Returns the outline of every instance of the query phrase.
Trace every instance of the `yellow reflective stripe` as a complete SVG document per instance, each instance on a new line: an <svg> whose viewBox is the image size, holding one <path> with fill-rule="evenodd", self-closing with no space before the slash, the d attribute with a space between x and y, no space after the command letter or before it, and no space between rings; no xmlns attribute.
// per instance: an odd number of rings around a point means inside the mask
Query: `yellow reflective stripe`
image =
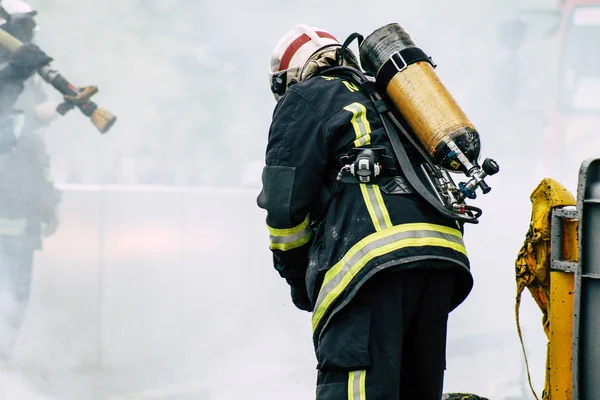
<svg viewBox="0 0 600 400"><path fill-rule="evenodd" d="M348 381L348 400L366 400L366 370L361 370L359 371L350 371Z"/></svg>
<svg viewBox="0 0 600 400"><path fill-rule="evenodd" d="M380 231L382 230L379 224L379 220L373 207L369 198L369 195L367 190L367 186L364 184L360 184L360 188L367 208L372 220L375 227L376 231Z"/></svg>
<svg viewBox="0 0 600 400"><path fill-rule="evenodd" d="M348 395L348 400L355 400L354 382L355 380L355 371L351 371L349 372L348 383L348 389L347 387Z"/></svg>
<svg viewBox="0 0 600 400"><path fill-rule="evenodd" d="M350 92L358 92L359 90L359 88L353 83L347 81L343 81L344 85L347 87Z"/></svg>
<svg viewBox="0 0 600 400"><path fill-rule="evenodd" d="M273 228L267 225L269 232L273 236L287 236L295 234L305 230L309 226L310 220L308 213L306 217L302 223L295 227L289 228L285 228L281 229Z"/></svg>
<svg viewBox="0 0 600 400"><path fill-rule="evenodd" d="M361 372L360 370L360 380L359 385L360 389L360 399L362 400L366 400L366 370L362 370Z"/></svg>
<svg viewBox="0 0 600 400"><path fill-rule="evenodd" d="M309 233L297 240L287 243L271 243L269 247L271 250L275 250L288 251L293 249L298 248L309 242L312 236L312 232Z"/></svg>
<svg viewBox="0 0 600 400"><path fill-rule="evenodd" d="M267 226L270 234L270 249L275 250L280 250L285 251L297 248L302 246L308 242L312 236L312 229L310 226L310 219L308 214L303 222L297 226L292 228L278 229Z"/></svg>
<svg viewBox="0 0 600 400"><path fill-rule="evenodd" d="M0 235L9 236L20 236L25 234L27 226L27 219L0 219Z"/></svg>
<svg viewBox="0 0 600 400"><path fill-rule="evenodd" d="M353 246L338 263L333 266L325 275L316 303L312 319L313 331L314 331L333 303L349 285L354 277L358 274L367 263L378 257L403 248L412 247L435 246L451 249L467 256L461 233L455 229L439 225L422 223L400 225L374 233L364 238Z"/></svg>
<svg viewBox="0 0 600 400"><path fill-rule="evenodd" d="M380 231L384 229L391 228L393 225L390 219L389 213L385 204L378 185L374 185L360 184L360 188L367 208L373 222L376 231Z"/></svg>
<svg viewBox="0 0 600 400"><path fill-rule="evenodd" d="M393 225L391 221L390 216L384 201L380 190L379 185L374 185L373 188L376 198L382 213L386 228L391 228Z"/></svg>
<svg viewBox="0 0 600 400"><path fill-rule="evenodd" d="M374 233L364 238L353 246L340 261L329 270L325 277L323 284L324 286L332 276L338 274L342 269L344 265L344 261L350 259L365 248L371 244L390 237L395 237L404 233L417 233L427 231L437 232L446 235L451 235L456 237L458 243L462 243L462 233L458 230L444 226L426 223L412 223L394 226L390 231L382 231ZM466 250L463 245L461 250L457 250L466 255ZM328 275L330 276L328 280Z"/></svg>
<svg viewBox="0 0 600 400"><path fill-rule="evenodd" d="M370 144L370 137L371 129L370 124L366 117L366 110L365 106L359 103L355 102L343 108L347 111L351 112L353 115L351 122L355 132L356 138L354 142L355 147L359 147L361 146Z"/></svg>

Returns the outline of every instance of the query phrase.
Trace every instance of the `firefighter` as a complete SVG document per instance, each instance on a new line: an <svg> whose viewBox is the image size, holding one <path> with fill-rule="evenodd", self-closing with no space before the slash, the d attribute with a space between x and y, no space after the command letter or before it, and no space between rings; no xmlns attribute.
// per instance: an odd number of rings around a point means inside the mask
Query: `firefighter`
<svg viewBox="0 0 600 400"><path fill-rule="evenodd" d="M7 361L12 358L19 330L23 322L30 293L34 252L42 246L41 237L53 233L57 225L56 209L59 199L59 194L48 177L49 161L44 142L37 130L57 115L55 109L57 104L46 100L39 86L31 77L35 70L47 64L52 60L34 44L28 42L11 55L3 54L5 65L0 68L0 355L0 361ZM34 23L31 10L26 3L18 1L4 1L2 5L6 11L0 27L24 42L30 41L33 37Z"/></svg>
<svg viewBox="0 0 600 400"><path fill-rule="evenodd" d="M395 162L373 183L361 183L358 179L337 181L339 168L352 162L353 149L393 153L374 105L357 84L343 75L327 73L328 68L342 64L358 68L355 55L344 48L330 32L301 24L295 26L277 44L272 55L270 81L273 94L277 102L270 127L258 206L266 210L274 267L290 286L292 302L300 309L312 312L313 341L318 364L317 400L352 399L356 400L395 399L440 400L442 395L448 314L466 298L472 287L472 278L460 224L439 214L414 191ZM405 145L412 162L418 158L414 150Z"/></svg>

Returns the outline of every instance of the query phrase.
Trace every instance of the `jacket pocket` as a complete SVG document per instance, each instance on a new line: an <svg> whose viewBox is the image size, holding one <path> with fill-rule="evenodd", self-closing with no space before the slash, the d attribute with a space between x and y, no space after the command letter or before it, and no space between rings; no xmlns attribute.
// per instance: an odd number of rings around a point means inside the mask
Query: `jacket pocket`
<svg viewBox="0 0 600 400"><path fill-rule="evenodd" d="M371 314L370 308L366 307L354 307L350 306L345 308L333 317L323 333L317 346L316 352L318 363L317 368L321 370L333 370L350 371L364 369L370 365L370 358L368 349L369 345Z"/></svg>
<svg viewBox="0 0 600 400"><path fill-rule="evenodd" d="M348 400L348 382L339 382L337 383L331 383L318 385L316 391L316 400Z"/></svg>

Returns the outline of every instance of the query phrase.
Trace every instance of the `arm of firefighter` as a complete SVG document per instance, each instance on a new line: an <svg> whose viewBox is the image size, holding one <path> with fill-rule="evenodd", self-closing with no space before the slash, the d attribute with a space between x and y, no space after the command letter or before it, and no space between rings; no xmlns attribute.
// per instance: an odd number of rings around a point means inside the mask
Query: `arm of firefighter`
<svg viewBox="0 0 600 400"><path fill-rule="evenodd" d="M303 279L308 263L308 250L312 239L311 216L309 212L310 206L318 196L327 160L327 142L325 129L322 119L302 96L294 91L290 91L276 107L269 134L266 156L266 166L263 171L263 187L258 199L258 205L267 211L267 222L270 238L270 248L273 252L275 269L289 281Z"/></svg>

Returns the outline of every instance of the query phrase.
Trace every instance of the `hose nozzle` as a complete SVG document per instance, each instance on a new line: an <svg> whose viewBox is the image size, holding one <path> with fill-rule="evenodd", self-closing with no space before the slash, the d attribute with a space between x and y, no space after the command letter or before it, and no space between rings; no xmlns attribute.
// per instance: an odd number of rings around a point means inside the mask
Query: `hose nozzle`
<svg viewBox="0 0 600 400"><path fill-rule="evenodd" d="M96 128L102 133L107 132L113 125L118 118L107 110L102 108L97 108L90 117L91 121Z"/></svg>

